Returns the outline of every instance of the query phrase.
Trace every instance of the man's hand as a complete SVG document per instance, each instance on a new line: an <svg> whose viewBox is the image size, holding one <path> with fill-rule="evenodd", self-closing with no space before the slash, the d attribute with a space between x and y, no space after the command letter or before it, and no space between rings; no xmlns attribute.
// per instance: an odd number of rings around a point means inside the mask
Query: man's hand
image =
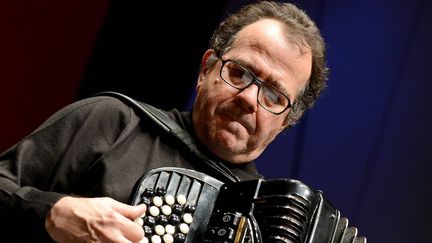
<svg viewBox="0 0 432 243"><path fill-rule="evenodd" d="M142 227L132 221L144 214L146 210L146 205L132 206L124 204L107 197L99 198L90 198L64 197L57 202L51 209L47 216L45 223L45 227L48 233L55 241L63 243L70 242L110 242L123 243L138 242L144 238L144 232Z"/></svg>

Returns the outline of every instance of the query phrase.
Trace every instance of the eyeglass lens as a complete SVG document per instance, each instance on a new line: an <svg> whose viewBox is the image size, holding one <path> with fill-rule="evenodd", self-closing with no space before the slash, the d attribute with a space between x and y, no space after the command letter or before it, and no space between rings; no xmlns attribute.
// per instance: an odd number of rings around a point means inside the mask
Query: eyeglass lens
<svg viewBox="0 0 432 243"><path fill-rule="evenodd" d="M245 89L253 83L257 84L259 88L258 95L257 99L259 104L269 111L276 114L282 112L287 109L290 104L289 99L282 93L278 90L273 87L266 84L260 80L250 71L236 62L231 60L225 60L223 64L220 75L221 77L226 83L235 88L241 90Z"/></svg>

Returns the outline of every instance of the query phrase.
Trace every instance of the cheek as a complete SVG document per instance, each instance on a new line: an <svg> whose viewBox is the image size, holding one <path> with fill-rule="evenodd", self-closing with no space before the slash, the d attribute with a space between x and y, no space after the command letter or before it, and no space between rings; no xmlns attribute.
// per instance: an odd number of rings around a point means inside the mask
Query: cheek
<svg viewBox="0 0 432 243"><path fill-rule="evenodd" d="M200 84L197 94L194 106L194 110L195 110L194 114L198 116L199 115L201 121L207 121L211 120L213 116L217 106L220 102L220 98L221 98L219 94L222 93L217 86L219 85L213 85L209 83L211 81L207 80Z"/></svg>
<svg viewBox="0 0 432 243"><path fill-rule="evenodd" d="M257 135L268 144L269 143L282 131L284 120L282 117L276 116L269 114L272 116L267 116L257 117Z"/></svg>
<svg viewBox="0 0 432 243"><path fill-rule="evenodd" d="M205 106L214 106L218 104L223 100L227 98L229 94L226 89L225 85L220 80L216 79L217 80L207 80L201 83L199 87L198 94L197 92L198 102L199 102Z"/></svg>

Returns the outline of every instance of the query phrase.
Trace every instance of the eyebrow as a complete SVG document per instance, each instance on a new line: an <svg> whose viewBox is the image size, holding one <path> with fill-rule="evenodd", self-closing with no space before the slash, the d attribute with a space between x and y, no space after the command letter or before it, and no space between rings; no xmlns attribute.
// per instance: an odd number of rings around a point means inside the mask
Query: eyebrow
<svg viewBox="0 0 432 243"><path fill-rule="evenodd" d="M256 77L261 81L267 85L268 85L278 90L284 94L288 97L290 97L290 96L286 89L282 86L280 81L277 79L269 79L263 80L259 78L258 78L257 71L258 70L253 63L248 63L240 59L234 58L232 59L231 59L242 65L242 66L246 68Z"/></svg>

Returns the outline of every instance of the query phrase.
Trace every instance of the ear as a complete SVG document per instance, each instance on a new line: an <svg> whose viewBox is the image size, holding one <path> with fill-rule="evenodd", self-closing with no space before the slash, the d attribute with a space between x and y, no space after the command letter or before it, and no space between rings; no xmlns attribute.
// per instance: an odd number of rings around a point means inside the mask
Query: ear
<svg viewBox="0 0 432 243"><path fill-rule="evenodd" d="M209 68L207 64L209 60L209 58L216 52L212 49L208 49L204 54L201 61L201 69L199 75L197 84L196 88L197 92L198 90L201 85L201 84L205 79L205 77L207 73L209 70Z"/></svg>
<svg viewBox="0 0 432 243"><path fill-rule="evenodd" d="M212 49L208 49L204 54L201 61L201 65L202 69L201 70L200 75L205 75L208 71L209 68L207 64L208 64L209 59L213 54L214 56L215 51Z"/></svg>
<svg viewBox="0 0 432 243"><path fill-rule="evenodd" d="M287 118L286 118L283 123L280 129L279 128L279 132L283 132L282 131L287 129L291 123L291 119Z"/></svg>
<svg viewBox="0 0 432 243"><path fill-rule="evenodd" d="M296 114L292 116L291 117L290 113L293 112L292 108L290 108L289 113L288 112L287 116L283 122L282 126L280 130L281 131L285 129L288 129L295 125L300 119L303 115L304 114L304 110L299 112L301 113L300 114Z"/></svg>
<svg viewBox="0 0 432 243"><path fill-rule="evenodd" d="M292 127L290 126L294 123L292 119L291 118L289 113L292 111L290 110L285 119L286 120L284 120L279 132L283 132L281 131L288 129L286 128Z"/></svg>

